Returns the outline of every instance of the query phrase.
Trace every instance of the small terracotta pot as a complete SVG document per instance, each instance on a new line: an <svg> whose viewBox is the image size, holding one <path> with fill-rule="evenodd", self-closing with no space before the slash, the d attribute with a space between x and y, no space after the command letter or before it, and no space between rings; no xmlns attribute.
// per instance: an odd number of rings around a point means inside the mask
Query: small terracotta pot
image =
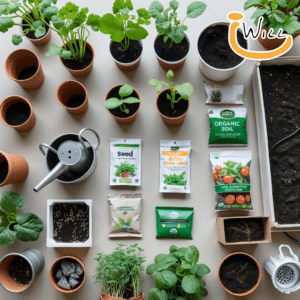
<svg viewBox="0 0 300 300"><path fill-rule="evenodd" d="M129 124L133 122L136 118L141 106L141 102L139 103L139 107L138 109L133 115L126 118L123 118L117 117L114 115L108 110L109 114L114 117L116 121L122 124ZM120 84L115 86L109 90L105 98L105 102L108 98L108 96L112 90L113 90L124 85L125 84ZM133 89L136 94L138 99L141 100L139 93L134 89Z"/></svg>
<svg viewBox="0 0 300 300"><path fill-rule="evenodd" d="M76 115L83 114L88 108L88 93L84 85L77 81L71 80L69 80L64 82L57 88L56 93L56 97L59 104L63 107L69 112ZM79 106L74 108L68 107L67 104L68 100L73 96L78 94L81 95L85 95L85 99L83 103Z"/></svg>
<svg viewBox="0 0 300 300"><path fill-rule="evenodd" d="M128 299L123 298L115 297L108 295L102 292L101 293L100 300L126 300ZM137 297L132 297L129 299L128 300L143 300L144 298L144 293L141 293L141 295Z"/></svg>
<svg viewBox="0 0 300 300"><path fill-rule="evenodd" d="M122 177L126 177L126 178L130 176L130 171L122 171L121 173Z"/></svg>
<svg viewBox="0 0 300 300"><path fill-rule="evenodd" d="M248 295L255 291L259 285L261 280L262 275L261 274L261 269L259 264L255 258L249 254L248 254L244 252L235 252L226 256L222 261L219 266L218 273L218 279L220 283L220 284L224 289L226 291L230 294L234 296L243 297ZM250 257L255 263L258 269L259 276L256 285L250 290L244 293L238 294L239 293L234 293L227 289L222 283L220 277L220 271L221 267L225 260L234 255L244 255Z"/></svg>
<svg viewBox="0 0 300 300"><path fill-rule="evenodd" d="M7 58L5 62L5 70L8 76L22 86L24 89L33 90L41 87L44 81L44 75L41 64L40 60L35 52L28 49L18 49L10 54ZM18 77L21 71L25 68L31 67L32 66L38 67L36 73L31 77L27 79L23 80L19 80Z"/></svg>
<svg viewBox="0 0 300 300"><path fill-rule="evenodd" d="M27 131L34 127L34 126L36 122L36 117L33 111L32 105L30 103L26 98L19 96L11 96L3 100L3 101L0 106L0 118L3 123L7 126L15 129L18 131ZM23 102L28 104L31 112L29 117L23 124L17 125L9 125L6 121L6 113L8 108L12 105L19 102Z"/></svg>
<svg viewBox="0 0 300 300"><path fill-rule="evenodd" d="M157 110L161 117L163 121L166 125L173 126L178 126L182 124L183 123L188 112L189 111L190 103L189 99L187 100L188 102L188 107L186 111L183 115L180 116L175 118L171 118L166 116L162 114L158 108L158 100L161 95L162 94L167 91L170 91L170 89L166 89L162 91L157 95L156 104L156 106Z"/></svg>
<svg viewBox="0 0 300 300"><path fill-rule="evenodd" d="M8 172L6 177L4 181L0 183L0 187L10 184L19 183L23 181L27 178L29 170L29 167L27 162L22 156L15 154L8 154L2 151L0 151L0 166L5 161L7 161L8 165Z"/></svg>
<svg viewBox="0 0 300 300"><path fill-rule="evenodd" d="M93 59L89 66L88 65L85 69L79 70L73 70L66 67L63 62L61 57L59 57L62 64L73 76L78 77L83 77L87 75L92 71L94 62L95 54L93 47L87 42L86 43L86 47L88 47L91 51L93 55ZM62 47L65 48L65 46ZM77 39L76 41L78 41Z"/></svg>
<svg viewBox="0 0 300 300"><path fill-rule="evenodd" d="M86 271L85 267L81 261L75 257L71 256L64 256L59 258L51 265L50 269L49 274L50 281L54 288L63 293L67 293L68 294L78 291L83 285L86 279ZM82 282L77 288L70 290L66 290L59 287L56 283L54 277L54 271L57 264L62 260L65 260L63 259L68 259L77 261L82 267L84 270L84 277Z"/></svg>

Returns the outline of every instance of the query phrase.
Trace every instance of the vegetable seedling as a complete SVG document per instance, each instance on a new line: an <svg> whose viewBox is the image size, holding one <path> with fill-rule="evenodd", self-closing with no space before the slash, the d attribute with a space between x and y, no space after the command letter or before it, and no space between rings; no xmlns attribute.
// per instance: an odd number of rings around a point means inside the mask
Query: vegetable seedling
<svg viewBox="0 0 300 300"><path fill-rule="evenodd" d="M119 107L121 111L127 114L129 114L129 108L126 107L126 104L130 104L139 103L140 101L138 98L134 97L127 97L130 96L133 92L133 87L127 84L124 84L119 90L119 96L122 98L120 99L114 97L107 99L104 103L105 108L109 110L112 109Z"/></svg>
<svg viewBox="0 0 300 300"><path fill-rule="evenodd" d="M196 1L188 5L187 10L186 16L182 22L177 19L178 14L176 12L179 6L179 2L175 1L171 1L168 8L164 9L163 5L159 1L155 1L151 3L149 10L150 16L157 20L155 22L158 34L164 36L164 40L165 44L170 38L170 49L173 45L173 41L174 43L179 44L183 41L184 37L184 33L188 28L184 23L186 18L190 18L194 19L200 16L204 12L206 8L206 4L200 1ZM169 14L170 10L172 12Z"/></svg>
<svg viewBox="0 0 300 300"><path fill-rule="evenodd" d="M117 168L115 175L115 176L119 177L121 176L121 172L130 172L131 176L135 176L135 170L138 168L134 165L136 164L132 164L126 162L122 163L121 163L120 167L119 165L115 165L115 168Z"/></svg>
<svg viewBox="0 0 300 300"><path fill-rule="evenodd" d="M194 90L192 85L189 83L182 83L184 84L174 86L174 85L171 81L171 80L174 76L173 70L169 70L166 75L168 82L168 83L163 82L165 81L159 81L156 79L150 79L147 83L151 86L156 87L156 92L159 93L161 92L163 84L167 86L170 90L170 94L165 95L169 101L170 100L171 105L171 109L174 110L175 106L175 103L178 103L181 99L188 100L189 98L192 94ZM176 100L176 96L177 94L181 96Z"/></svg>

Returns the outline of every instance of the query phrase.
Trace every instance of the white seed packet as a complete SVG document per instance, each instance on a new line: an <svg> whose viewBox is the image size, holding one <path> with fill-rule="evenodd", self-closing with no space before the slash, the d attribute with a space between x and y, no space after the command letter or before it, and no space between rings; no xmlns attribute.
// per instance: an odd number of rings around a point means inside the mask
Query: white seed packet
<svg viewBox="0 0 300 300"><path fill-rule="evenodd" d="M142 143L141 139L120 139L110 138L110 185L140 186L141 186L141 149Z"/></svg>
<svg viewBox="0 0 300 300"><path fill-rule="evenodd" d="M207 96L206 104L213 105L242 105L243 103L242 97L243 99L244 86L242 85L205 85L205 88Z"/></svg>
<svg viewBox="0 0 300 300"><path fill-rule="evenodd" d="M160 140L160 183L159 192L166 193L190 193L190 166L191 144L190 140L179 141L169 140Z"/></svg>

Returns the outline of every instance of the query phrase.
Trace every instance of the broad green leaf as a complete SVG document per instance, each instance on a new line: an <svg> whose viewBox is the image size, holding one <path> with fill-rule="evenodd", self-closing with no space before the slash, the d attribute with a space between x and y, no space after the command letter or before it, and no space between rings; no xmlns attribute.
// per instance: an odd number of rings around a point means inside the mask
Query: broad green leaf
<svg viewBox="0 0 300 300"><path fill-rule="evenodd" d="M160 271L168 269L171 265L177 262L176 256L175 258L172 254L159 254L161 255L157 255L155 259L156 267L156 271Z"/></svg>
<svg viewBox="0 0 300 300"><path fill-rule="evenodd" d="M162 4L158 1L153 1L155 2L152 2L149 8L149 14L152 16L150 17L156 18L159 14L163 12L164 8Z"/></svg>
<svg viewBox="0 0 300 300"><path fill-rule="evenodd" d="M9 229L9 226L5 226L7 227L0 227L0 245L4 247L5 247L9 246L13 244L17 235L17 233Z"/></svg>
<svg viewBox="0 0 300 300"><path fill-rule="evenodd" d="M166 75L167 79L170 80L174 77L174 74L172 70L169 70Z"/></svg>
<svg viewBox="0 0 300 300"><path fill-rule="evenodd" d="M182 98L183 96L183 99L188 100L190 96L191 96L194 90L192 85L189 83L185 83L180 85L175 86L175 88L178 93Z"/></svg>
<svg viewBox="0 0 300 300"><path fill-rule="evenodd" d="M7 227L5 226L9 225L8 217L6 213L4 211L0 210L0 218L1 222L0 223L0 227Z"/></svg>
<svg viewBox="0 0 300 300"><path fill-rule="evenodd" d="M119 90L119 95L122 97L126 97L132 94L133 92L133 88L132 86L128 84L124 84Z"/></svg>
<svg viewBox="0 0 300 300"><path fill-rule="evenodd" d="M185 259L192 264L192 266L196 265L199 259L199 251L196 246L195 248L195 246L192 246L194 245L188 247L186 252L185 255Z"/></svg>
<svg viewBox="0 0 300 300"><path fill-rule="evenodd" d="M150 14L149 14L148 10L144 9L146 8L140 8L142 9L137 9L137 13L140 18L147 20L151 18Z"/></svg>
<svg viewBox="0 0 300 300"><path fill-rule="evenodd" d="M251 17L251 19L255 19L260 17L261 16L262 16L268 12L270 12L266 9L259 9L255 11Z"/></svg>
<svg viewBox="0 0 300 300"><path fill-rule="evenodd" d="M60 56L64 59L71 59L72 55L71 51L63 49L62 50Z"/></svg>
<svg viewBox="0 0 300 300"><path fill-rule="evenodd" d="M182 268L188 270L192 268L192 264L186 261L185 259L181 259L181 264ZM170 101L171 99L171 97L167 97L169 98Z"/></svg>
<svg viewBox="0 0 300 300"><path fill-rule="evenodd" d="M274 14L274 16L276 20L277 21L281 23L285 22L285 15L282 11L278 10L275 10L273 16Z"/></svg>
<svg viewBox="0 0 300 300"><path fill-rule="evenodd" d="M138 41L144 39L148 36L148 32L142 27L141 26L130 21L129 21L126 28L125 33L128 38L132 40L136 40Z"/></svg>
<svg viewBox="0 0 300 300"><path fill-rule="evenodd" d="M164 17L168 19L169 17L168 12L169 14L170 9L171 10L173 9L169 7L167 8L163 11L163 15L166 16Z"/></svg>
<svg viewBox="0 0 300 300"><path fill-rule="evenodd" d="M65 21L60 18L56 15L52 16L51 20L54 27L58 30L59 30L65 25Z"/></svg>
<svg viewBox="0 0 300 300"><path fill-rule="evenodd" d="M178 247L174 245L171 245L169 249L170 252L172 253L178 251Z"/></svg>
<svg viewBox="0 0 300 300"><path fill-rule="evenodd" d="M53 4L57 4L57 0L51 0Z"/></svg>
<svg viewBox="0 0 300 300"><path fill-rule="evenodd" d="M298 3L299 5L299 0L290 0L287 6L288 9L291 9L296 7L297 5ZM278 0L277 1L277 2L279 5ZM280 0L282 1L284 0Z"/></svg>
<svg viewBox="0 0 300 300"><path fill-rule="evenodd" d="M155 87L161 82L156 79L151 79L148 81L148 85Z"/></svg>
<svg viewBox="0 0 300 300"><path fill-rule="evenodd" d="M182 28L173 27L172 26L170 33L169 31L168 37L172 40L177 44L179 44L183 41L185 34L184 36L184 31L180 29Z"/></svg>
<svg viewBox="0 0 300 300"><path fill-rule="evenodd" d="M179 28L179 29L183 31L185 31L189 28L185 25L181 25L177 27Z"/></svg>
<svg viewBox="0 0 300 300"><path fill-rule="evenodd" d="M200 290L200 284L198 280L195 276L196 275L188 275L183 277L181 284L182 289L187 293L191 294L195 294L199 292Z"/></svg>
<svg viewBox="0 0 300 300"><path fill-rule="evenodd" d="M179 6L179 2L178 2L174 0L169 3L169 4L171 8L175 11L176 11Z"/></svg>
<svg viewBox="0 0 300 300"><path fill-rule="evenodd" d="M117 98L111 98L109 99L105 101L104 100L104 105L106 109L114 109L118 107L123 104L123 101L122 101ZM124 222L122 223L120 223L124 225L126 223Z"/></svg>
<svg viewBox="0 0 300 300"><path fill-rule="evenodd" d="M22 41L22 36L17 34L13 34L12 39L12 43L17 46L18 45L21 43L22 43L23 39Z"/></svg>
<svg viewBox="0 0 300 300"><path fill-rule="evenodd" d="M157 32L161 35L167 35L171 29L172 27L172 23L162 15L158 14L160 15L157 15L155 23L156 25Z"/></svg>
<svg viewBox="0 0 300 300"><path fill-rule="evenodd" d="M123 99L123 103L129 104L140 103L140 100L138 98L132 97L128 97L130 98Z"/></svg>
<svg viewBox="0 0 300 300"><path fill-rule="evenodd" d="M8 15L9 13L9 5L1 5L0 3L0 16L3 15Z"/></svg>
<svg viewBox="0 0 300 300"><path fill-rule="evenodd" d="M132 217L131 217L127 219L127 225L130 225L133 219Z"/></svg>
<svg viewBox="0 0 300 300"><path fill-rule="evenodd" d="M79 7L74 4L70 2L69 1L66 5L59 10L58 15L61 19L65 20L67 19L72 20L76 18L77 16L77 12L79 11Z"/></svg>
<svg viewBox="0 0 300 300"><path fill-rule="evenodd" d="M261 0L247 0L244 5L244 10L246 10L252 7L255 7L261 4Z"/></svg>
<svg viewBox="0 0 300 300"><path fill-rule="evenodd" d="M43 11L47 8L51 6L51 0L43 0L43 1L39 3L39 8L42 13L43 13Z"/></svg>
<svg viewBox="0 0 300 300"><path fill-rule="evenodd" d="M133 9L133 5L131 0L126 0L126 3L125 4L129 9L131 12Z"/></svg>
<svg viewBox="0 0 300 300"><path fill-rule="evenodd" d="M50 46L48 50L45 54L45 56L60 55L62 51L62 48L57 46L57 45L54 44Z"/></svg>
<svg viewBox="0 0 300 300"><path fill-rule="evenodd" d="M176 300L187 300L187 298L185 297L179 296L174 299Z"/></svg>
<svg viewBox="0 0 300 300"><path fill-rule="evenodd" d="M196 274L201 277L205 275L206 274L210 273L210 269L204 264L198 264L198 268Z"/></svg>
<svg viewBox="0 0 300 300"><path fill-rule="evenodd" d="M46 34L46 30L41 21L35 21L32 26L35 31L35 33L34 33L36 38L39 38L45 35Z"/></svg>
<svg viewBox="0 0 300 300"><path fill-rule="evenodd" d="M14 22L12 18L8 17L0 17L0 32L4 32L3 33L8 31L8 29L13 27L14 26Z"/></svg>
<svg viewBox="0 0 300 300"><path fill-rule="evenodd" d="M171 288L175 286L177 282L177 276L172 272L168 270L164 270L161 272L157 272L155 276L155 286L160 289L166 289Z"/></svg>
<svg viewBox="0 0 300 300"><path fill-rule="evenodd" d="M199 293L204 297L208 295L208 291L206 289L202 287L202 289L201 287Z"/></svg>
<svg viewBox="0 0 300 300"><path fill-rule="evenodd" d="M46 8L43 12L44 17L48 19L49 20L51 20L52 16L57 15L58 11L57 7L53 6Z"/></svg>
<svg viewBox="0 0 300 300"><path fill-rule="evenodd" d="M156 265L155 264L151 264L150 266L149 264L146 270L146 273L149 275L153 274L156 270Z"/></svg>
<svg viewBox="0 0 300 300"><path fill-rule="evenodd" d="M186 252L187 248L182 247L177 250L179 251L174 252L173 255L177 257L184 257Z"/></svg>
<svg viewBox="0 0 300 300"><path fill-rule="evenodd" d="M287 5L287 4L286 0L278 0L276 1L277 3L280 7L284 7L284 9ZM295 1L298 2L298 0Z"/></svg>
<svg viewBox="0 0 300 300"><path fill-rule="evenodd" d="M21 5L20 3L16 3L16 4L10 6L9 9L9 13L12 14L16 13Z"/></svg>
<svg viewBox="0 0 300 300"><path fill-rule="evenodd" d="M203 288L207 285L206 284L203 279L199 278L198 279L199 283L201 288Z"/></svg>
<svg viewBox="0 0 300 300"><path fill-rule="evenodd" d="M123 14L128 15L130 11L129 10L126 6L125 8L119 10L121 14L122 13Z"/></svg>
<svg viewBox="0 0 300 300"><path fill-rule="evenodd" d="M160 82L161 83L157 84L156 88L156 92L159 93L161 92L162 88L162 83Z"/></svg>
<svg viewBox="0 0 300 300"><path fill-rule="evenodd" d="M187 17L190 18L196 18L200 16L205 10L207 5L205 3L198 1L196 1L187 6Z"/></svg>
<svg viewBox="0 0 300 300"><path fill-rule="evenodd" d="M120 18L116 18L114 15L110 14L105 14L101 19L100 31L105 34L109 34L111 35L110 37L113 41L120 42L124 39L124 33L123 22Z"/></svg>
<svg viewBox="0 0 300 300"><path fill-rule="evenodd" d="M285 25L283 29L289 34L293 35L298 31L300 30L300 23L297 21L292 21Z"/></svg>
<svg viewBox="0 0 300 300"><path fill-rule="evenodd" d="M113 5L113 13L116 14L118 13L120 9L125 8L125 1L123 0L115 0L114 4Z"/></svg>
<svg viewBox="0 0 300 300"><path fill-rule="evenodd" d="M86 24L89 26L91 26L94 31L98 31L96 30L94 30L98 28L98 30L99 30L101 22L101 19L99 15L92 14L91 13L88 17Z"/></svg>
<svg viewBox="0 0 300 300"><path fill-rule="evenodd" d="M164 290L160 290L157 288L151 288L148 294L148 300L167 300L169 299L168 296L167 292Z"/></svg>
<svg viewBox="0 0 300 300"><path fill-rule="evenodd" d="M2 193L1 198L0 205L6 213L11 214L16 214L19 209L24 205L24 196L21 195L17 193L7 191Z"/></svg>

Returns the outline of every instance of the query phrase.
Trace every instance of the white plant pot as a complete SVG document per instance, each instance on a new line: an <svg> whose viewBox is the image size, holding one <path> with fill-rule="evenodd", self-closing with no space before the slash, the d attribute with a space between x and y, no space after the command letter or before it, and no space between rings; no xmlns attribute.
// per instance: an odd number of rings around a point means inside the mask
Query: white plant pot
<svg viewBox="0 0 300 300"><path fill-rule="evenodd" d="M225 21L221 21L217 22L214 22L209 24L205 27L201 31L198 36L197 43L197 50L200 62L200 69L203 74L208 78L214 81L223 81L229 79L246 60L245 58L237 65L235 67L226 69L219 69L211 66L204 61L199 52L198 47L198 43L200 38L202 34L207 28L212 27L218 25L225 25L229 26L230 24L229 22ZM247 50L251 49L250 48L250 44L248 39L246 40L247 44ZM238 28L238 31L242 33L242 29Z"/></svg>
<svg viewBox="0 0 300 300"><path fill-rule="evenodd" d="M72 248L79 247L92 247L92 200L64 200L48 199L47 202L47 247L58 247L56 248L68 247ZM66 204L78 203L82 204L85 203L88 207L89 205L89 236L88 240L83 243L59 243L54 240L53 235L53 205L57 203L68 203Z"/></svg>

